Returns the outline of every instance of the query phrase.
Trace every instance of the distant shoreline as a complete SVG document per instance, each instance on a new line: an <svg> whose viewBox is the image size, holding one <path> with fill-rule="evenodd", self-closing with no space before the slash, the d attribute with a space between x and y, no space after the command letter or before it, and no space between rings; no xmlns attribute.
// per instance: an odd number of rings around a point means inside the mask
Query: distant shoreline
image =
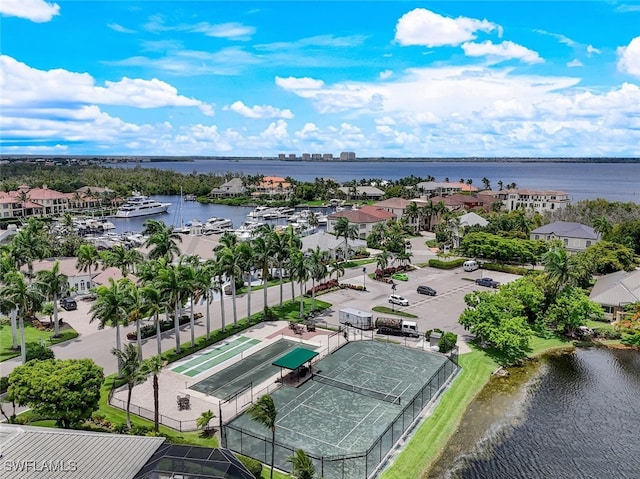
<svg viewBox="0 0 640 479"><path fill-rule="evenodd" d="M108 155L103 156L93 155L0 155L0 161L34 161L38 159L51 160L88 160L106 162L130 162L137 163L174 162L192 162L197 160L238 162L247 161L303 162L308 163L343 163L394 162L438 163L456 162L477 163L640 163L640 158L636 157L364 157L351 160L329 159L316 159L264 157L207 156L168 156Z"/></svg>

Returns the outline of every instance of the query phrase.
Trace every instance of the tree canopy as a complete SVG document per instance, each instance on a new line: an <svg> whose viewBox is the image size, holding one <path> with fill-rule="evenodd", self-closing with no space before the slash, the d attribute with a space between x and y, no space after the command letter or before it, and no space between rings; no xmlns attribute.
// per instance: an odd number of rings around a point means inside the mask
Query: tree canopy
<svg viewBox="0 0 640 479"><path fill-rule="evenodd" d="M16 368L9 376L8 397L21 406L28 406L39 416L55 420L58 427L68 428L90 418L92 413L98 409L99 403L101 386L104 380L103 370L90 359L73 359L63 360L49 359L47 360L34 360Z"/></svg>

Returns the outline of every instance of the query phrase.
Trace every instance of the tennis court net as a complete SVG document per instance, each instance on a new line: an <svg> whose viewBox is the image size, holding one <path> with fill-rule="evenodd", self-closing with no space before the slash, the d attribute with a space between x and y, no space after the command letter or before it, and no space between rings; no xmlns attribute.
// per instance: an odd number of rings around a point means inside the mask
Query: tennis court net
<svg viewBox="0 0 640 479"><path fill-rule="evenodd" d="M393 395L388 393L384 393L379 391L370 389L363 386L359 386L315 373L312 374L312 379L321 383L359 394L377 399L394 404L400 405L400 396Z"/></svg>

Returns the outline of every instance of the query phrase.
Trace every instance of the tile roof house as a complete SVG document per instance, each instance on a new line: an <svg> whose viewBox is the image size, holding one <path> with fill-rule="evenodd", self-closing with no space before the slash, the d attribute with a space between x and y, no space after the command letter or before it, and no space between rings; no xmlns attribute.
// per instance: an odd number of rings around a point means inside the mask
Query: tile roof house
<svg viewBox="0 0 640 479"><path fill-rule="evenodd" d="M497 199L501 200L507 211L513 211L517 209L523 209L532 210L541 213L547 211L554 211L565 207L571 202L568 194L562 191L546 190L512 189L507 190L500 190L493 193Z"/></svg>
<svg viewBox="0 0 640 479"><path fill-rule="evenodd" d="M611 320L619 319L620 315L625 305L631 303L640 302L640 270L628 271L620 271L605 275L597 279L591 291L589 298L603 307L606 317Z"/></svg>
<svg viewBox="0 0 640 479"><path fill-rule="evenodd" d="M287 196L293 192L291 183L284 178L275 176L264 176L261 182L257 185L256 190L253 194L258 196L261 195L280 195Z"/></svg>
<svg viewBox="0 0 640 479"><path fill-rule="evenodd" d="M578 252L583 250L600 240L600 235L591 227L580 223L556 221L552 223L542 226L530 232L530 239L547 241L554 240L561 240L568 252Z"/></svg>
<svg viewBox="0 0 640 479"><path fill-rule="evenodd" d="M344 238L339 238L325 231L321 231L301 238L302 244L302 250L306 251L310 248L314 250L318 247L324 252L328 252L331 259L336 259L338 256L338 252L344 245ZM355 239L348 242L350 249L366 248L366 241Z"/></svg>
<svg viewBox="0 0 640 479"><path fill-rule="evenodd" d="M343 217L348 219L349 222L356 225L358 229L358 238L362 239L366 239L376 224L383 223L389 219L386 211L383 215L383 212L374 208L373 211L369 209L343 210L328 215L327 220L327 233L334 233L335 227L339 219Z"/></svg>
<svg viewBox="0 0 640 479"><path fill-rule="evenodd" d="M97 274L94 266L91 272L84 272L76 267L77 261L77 257L67 257L63 258L51 258L33 262L33 269L34 273L41 271L50 271L57 260L59 263L59 272L67 276L70 288L72 292L72 296L86 294L93 285L92 278Z"/></svg>

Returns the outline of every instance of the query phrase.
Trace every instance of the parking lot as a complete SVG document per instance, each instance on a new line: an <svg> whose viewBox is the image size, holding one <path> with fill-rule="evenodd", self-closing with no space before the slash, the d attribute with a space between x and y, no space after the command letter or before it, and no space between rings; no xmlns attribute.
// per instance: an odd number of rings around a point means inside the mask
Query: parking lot
<svg viewBox="0 0 640 479"><path fill-rule="evenodd" d="M456 333L459 338L459 344L471 338L457 320L465 307L464 296L474 290L485 291L494 291L493 289L475 285L475 279L483 277L490 277L502 284L515 280L518 276L506 273L487 271L481 269L468 273L461 267L450 270L444 270L427 267L422 267L407 273L408 281L394 281L396 289L392 291L391 285L368 278L353 278L348 281L358 285L366 283L367 292L362 292L346 289L322 295L322 299L332 304L332 312L323 318L329 325L338 326L338 312L341 308L348 307L370 312L374 306L392 306L387 299L392 292L405 297L410 305L405 307L394 305L394 309L407 312L416 315L418 319L406 318L417 321L419 332L435 328ZM416 288L421 285L431 286L438 294L431 296L417 293ZM374 318L378 316L374 311Z"/></svg>

